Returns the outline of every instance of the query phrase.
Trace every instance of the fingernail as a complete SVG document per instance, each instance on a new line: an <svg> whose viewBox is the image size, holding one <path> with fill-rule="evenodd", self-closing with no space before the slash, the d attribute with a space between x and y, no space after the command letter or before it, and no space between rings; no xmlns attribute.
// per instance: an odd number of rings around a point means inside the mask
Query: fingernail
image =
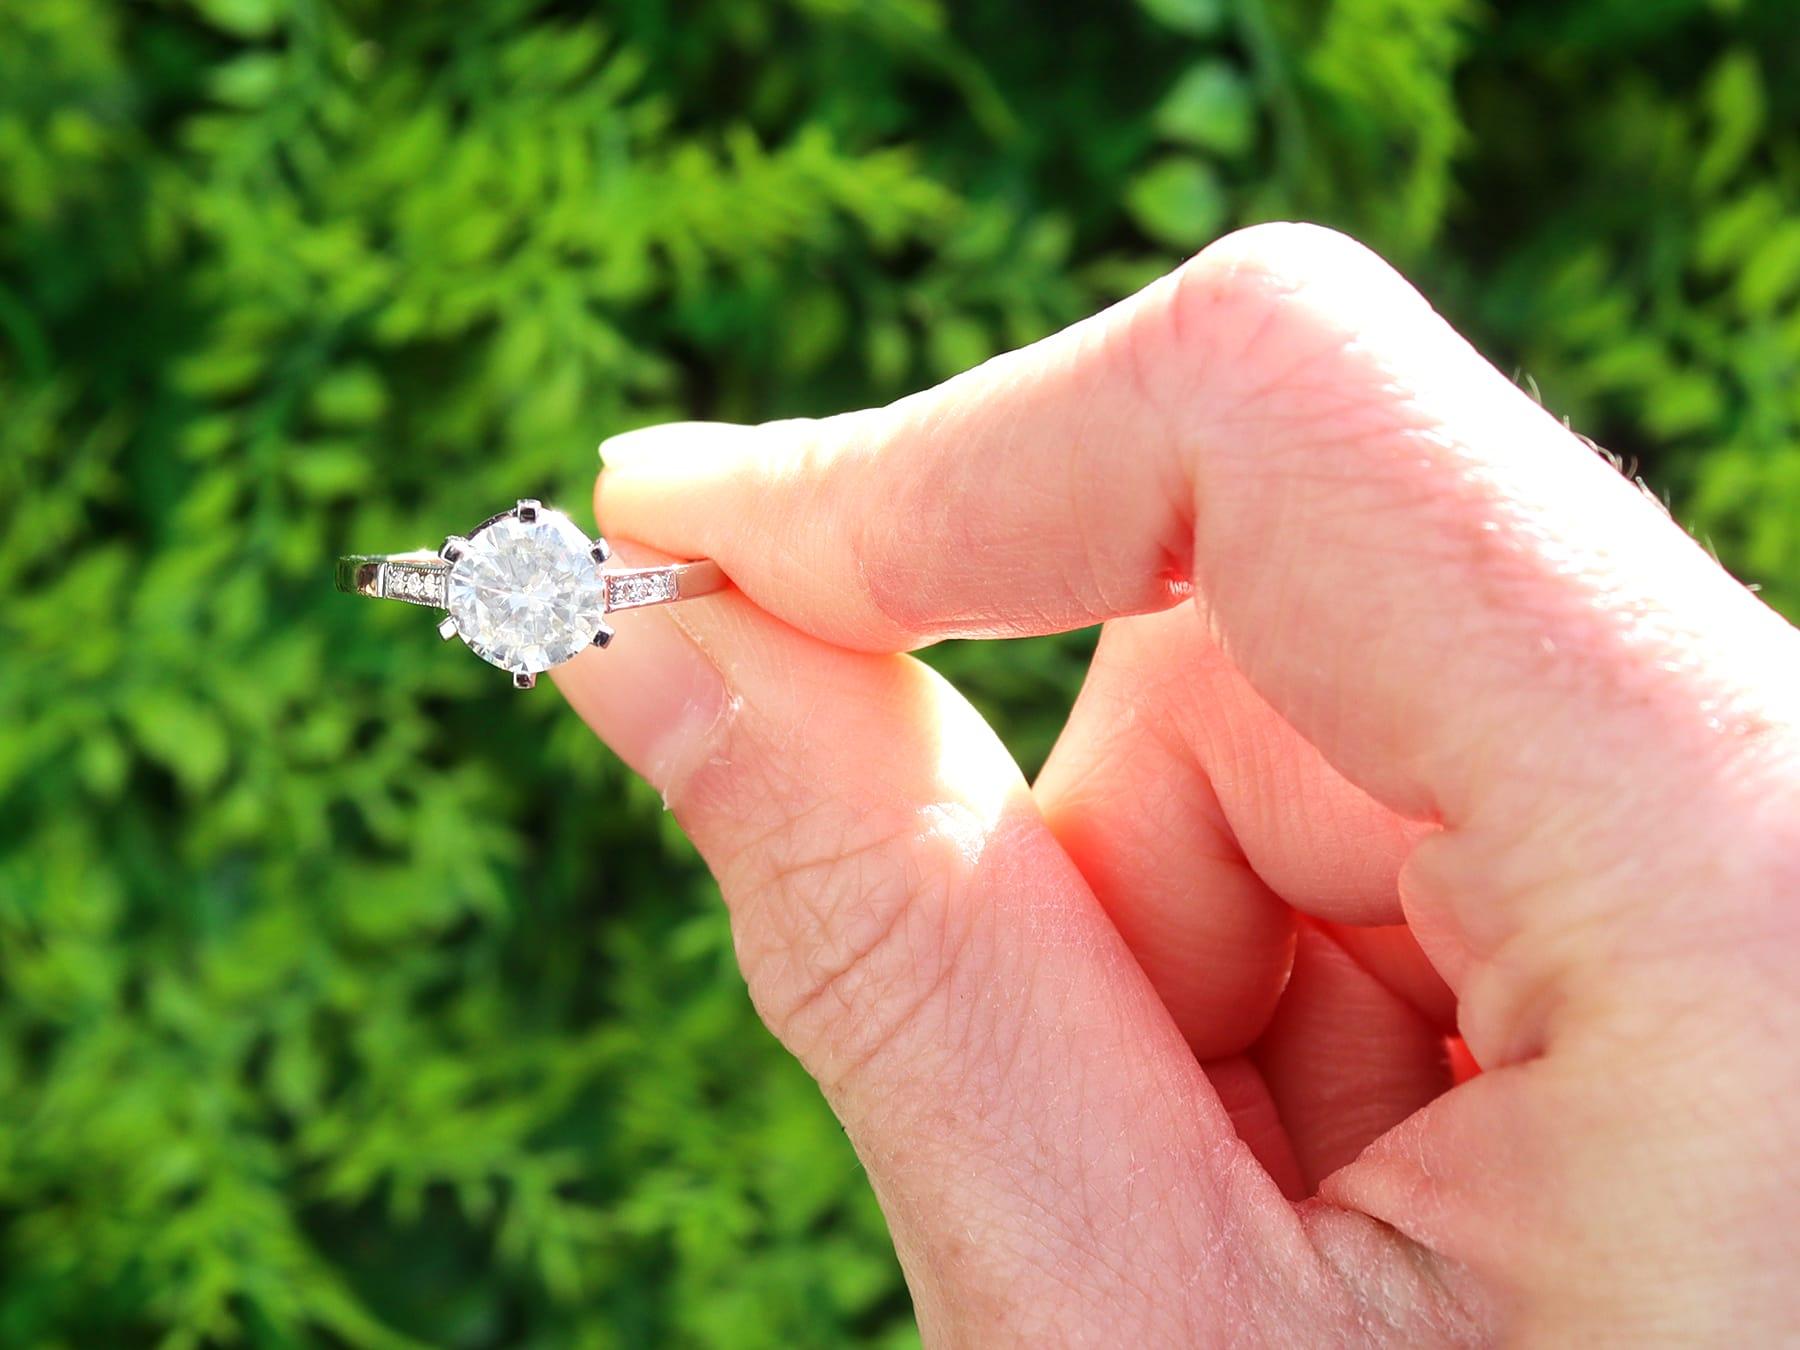
<svg viewBox="0 0 1800 1350"><path fill-rule="evenodd" d="M603 466L609 468L620 468L629 460L636 461L674 448L690 428L706 425L689 422L672 422L637 428L611 436L601 442L597 451Z"/></svg>
<svg viewBox="0 0 1800 1350"><path fill-rule="evenodd" d="M727 707L727 688L717 668L697 644L667 615L645 611L614 616L615 636L606 648L590 648L552 672L552 678L579 715L629 766L666 794L706 751Z"/></svg>
<svg viewBox="0 0 1800 1350"><path fill-rule="evenodd" d="M604 440L597 449L603 466L609 471L628 471L687 472L702 464L740 453L747 444L746 437L754 428L728 423L685 421L659 424L627 431Z"/></svg>

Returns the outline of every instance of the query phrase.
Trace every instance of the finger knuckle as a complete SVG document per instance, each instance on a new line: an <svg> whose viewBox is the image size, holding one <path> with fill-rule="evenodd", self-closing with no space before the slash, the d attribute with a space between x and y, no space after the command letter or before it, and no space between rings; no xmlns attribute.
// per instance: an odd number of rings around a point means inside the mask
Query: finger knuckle
<svg viewBox="0 0 1800 1350"><path fill-rule="evenodd" d="M1313 225L1283 224L1253 226L1217 241L1174 272L1166 291L1162 323L1191 407L1207 418L1210 431L1234 420L1341 429L1347 415L1391 405L1386 381L1368 379L1360 363L1376 347L1365 340L1371 329L1428 310L1415 290L1375 253L1341 233Z"/></svg>
<svg viewBox="0 0 1800 1350"><path fill-rule="evenodd" d="M1235 534L1297 511L1331 537L1351 541L1371 536L1362 523L1372 516L1409 522L1391 536L1406 548L1436 547L1435 521L1446 524L1458 547L1480 498L1462 441L1444 429L1444 392L1469 388L1468 351L1413 287L1380 257L1348 236L1317 226L1284 223L1249 227L1212 244L1175 272L1139 322L1135 365L1180 429L1198 530Z"/></svg>

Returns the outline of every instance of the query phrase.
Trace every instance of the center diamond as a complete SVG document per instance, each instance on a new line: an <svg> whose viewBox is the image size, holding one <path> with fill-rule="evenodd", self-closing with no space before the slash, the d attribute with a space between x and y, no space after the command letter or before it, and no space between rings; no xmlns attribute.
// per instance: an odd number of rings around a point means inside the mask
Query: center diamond
<svg viewBox="0 0 1800 1350"><path fill-rule="evenodd" d="M603 622L606 601L603 573L591 554L592 544L565 514L540 508L529 522L509 513L473 533L449 572L446 601L460 636L483 659L509 670L536 674L566 661L593 641Z"/></svg>

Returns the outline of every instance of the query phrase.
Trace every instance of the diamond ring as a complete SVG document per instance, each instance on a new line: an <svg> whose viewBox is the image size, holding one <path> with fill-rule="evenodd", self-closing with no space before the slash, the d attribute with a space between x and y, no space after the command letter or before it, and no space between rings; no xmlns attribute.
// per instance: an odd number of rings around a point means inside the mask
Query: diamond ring
<svg viewBox="0 0 1800 1350"><path fill-rule="evenodd" d="M566 515L527 498L463 536L449 536L438 551L341 557L336 566L337 589L374 598L391 599L448 611L437 627L441 638L459 637L481 658L512 673L515 687L532 688L538 674L570 659L588 645L605 647L614 635L604 616L613 611L694 598L721 590L729 584L717 563L707 560L640 568L605 568L611 550L604 539L590 539Z"/></svg>

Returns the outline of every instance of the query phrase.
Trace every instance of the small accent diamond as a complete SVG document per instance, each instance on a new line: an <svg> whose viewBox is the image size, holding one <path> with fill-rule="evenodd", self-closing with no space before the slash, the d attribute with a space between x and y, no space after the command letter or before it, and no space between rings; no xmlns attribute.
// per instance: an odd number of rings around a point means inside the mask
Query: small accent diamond
<svg viewBox="0 0 1800 1350"><path fill-rule="evenodd" d="M608 577L608 609L620 609L656 603L675 599L677 594L675 577L667 573L636 575L627 573Z"/></svg>
<svg viewBox="0 0 1800 1350"><path fill-rule="evenodd" d="M389 597L423 605L442 607L444 603L443 577L440 572L430 569L389 562L386 567L384 594Z"/></svg>

